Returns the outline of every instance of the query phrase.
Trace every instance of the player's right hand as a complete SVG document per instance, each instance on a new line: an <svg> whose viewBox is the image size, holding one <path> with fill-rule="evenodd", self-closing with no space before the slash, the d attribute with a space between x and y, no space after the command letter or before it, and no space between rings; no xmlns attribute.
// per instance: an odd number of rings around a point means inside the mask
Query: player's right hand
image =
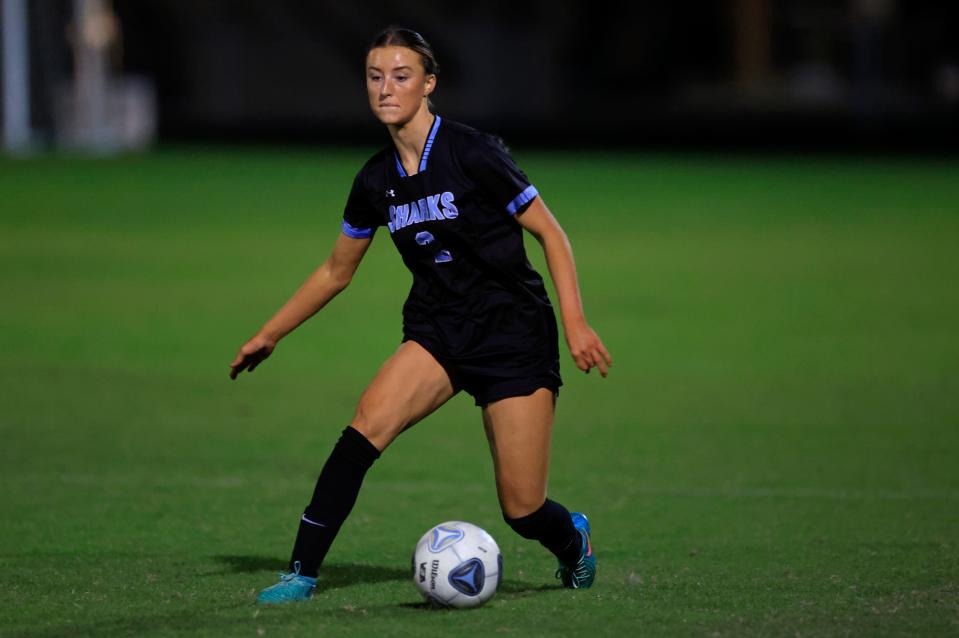
<svg viewBox="0 0 959 638"><path fill-rule="evenodd" d="M259 335L255 336L242 346L230 366L231 367L230 378L235 380L240 373L245 370L251 372L264 360L269 357L276 345L276 341Z"/></svg>

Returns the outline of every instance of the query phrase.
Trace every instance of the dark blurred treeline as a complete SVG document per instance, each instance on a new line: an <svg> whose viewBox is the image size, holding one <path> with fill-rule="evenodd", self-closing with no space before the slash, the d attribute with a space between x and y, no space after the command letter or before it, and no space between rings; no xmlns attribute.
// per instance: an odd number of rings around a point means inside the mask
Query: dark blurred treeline
<svg viewBox="0 0 959 638"><path fill-rule="evenodd" d="M503 134L510 141L581 147L585 145L728 147L835 147L933 150L956 149L959 106L959 2L926 0L704 0L697 2L559 2L542 0L457 3L378 0L362 2L272 0L114 0L122 36L112 58L117 71L152 78L156 89L160 139L292 142L376 142L383 134L366 107L362 63L366 45L381 27L393 23L417 29L436 47L442 68L434 103L441 114ZM31 5L38 37L32 45L47 61L31 73L53 75L70 69L70 46L55 32L69 22L70 3L37 0Z"/></svg>

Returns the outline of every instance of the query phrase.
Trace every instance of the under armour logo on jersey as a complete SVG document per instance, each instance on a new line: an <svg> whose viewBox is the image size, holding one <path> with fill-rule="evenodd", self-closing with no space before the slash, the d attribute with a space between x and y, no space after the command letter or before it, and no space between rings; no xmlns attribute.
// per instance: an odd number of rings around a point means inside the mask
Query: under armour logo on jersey
<svg viewBox="0 0 959 638"><path fill-rule="evenodd" d="M386 192L387 196L391 197L395 197L395 191L392 189L388 189Z"/></svg>

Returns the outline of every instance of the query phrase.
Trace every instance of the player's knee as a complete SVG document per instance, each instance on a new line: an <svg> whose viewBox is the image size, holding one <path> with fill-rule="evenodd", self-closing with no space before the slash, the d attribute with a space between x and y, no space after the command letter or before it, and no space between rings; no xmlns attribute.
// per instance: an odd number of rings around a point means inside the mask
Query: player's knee
<svg viewBox="0 0 959 638"><path fill-rule="evenodd" d="M352 427L372 442L381 437L386 429L383 419L359 405L351 422Z"/></svg>
<svg viewBox="0 0 959 638"><path fill-rule="evenodd" d="M501 501L501 508L504 519L508 523L513 520L522 518L534 513L541 508L545 500L545 496L538 492L531 492L527 494L516 493L508 495L504 495Z"/></svg>
<svg viewBox="0 0 959 638"><path fill-rule="evenodd" d="M404 428L405 424L399 422L395 416L391 415L386 411L367 404L361 399L351 423L352 427L360 433L382 452Z"/></svg>

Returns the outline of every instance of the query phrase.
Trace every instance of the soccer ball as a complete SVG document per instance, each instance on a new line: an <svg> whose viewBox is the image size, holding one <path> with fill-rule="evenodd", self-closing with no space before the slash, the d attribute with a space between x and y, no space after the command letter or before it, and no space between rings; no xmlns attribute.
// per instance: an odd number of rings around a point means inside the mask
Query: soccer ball
<svg viewBox="0 0 959 638"><path fill-rule="evenodd" d="M502 556L494 539L483 529L467 522L450 521L439 524L428 531L421 537L414 550L412 561L412 573L414 584L423 597L436 605L459 608L477 607L493 596L500 582L502 571Z"/></svg>

